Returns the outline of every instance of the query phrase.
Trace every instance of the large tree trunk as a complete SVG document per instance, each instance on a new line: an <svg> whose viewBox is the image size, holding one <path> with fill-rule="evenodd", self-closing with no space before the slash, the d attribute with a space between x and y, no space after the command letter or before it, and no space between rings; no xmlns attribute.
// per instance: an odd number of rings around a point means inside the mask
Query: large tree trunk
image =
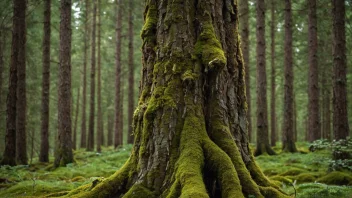
<svg viewBox="0 0 352 198"><path fill-rule="evenodd" d="M141 84L142 93L133 120L135 137L133 150L130 157L124 166L112 176L96 185L89 184L71 192L68 196L78 193L78 197L230 197L238 198L251 196L260 197L288 197L273 186L262 173L255 163L248 146L248 140L246 114L246 102L243 59L240 51L237 16L237 4L232 1L221 0L189 2L180 0L166 2L162 1L150 0L146 2L145 24L141 33L143 41L143 64Z"/></svg>
<svg viewBox="0 0 352 198"><path fill-rule="evenodd" d="M17 98L16 103L17 101L16 107L17 105L16 112L17 115L16 120L16 158L17 164L28 164L27 148L26 119L26 112L27 108L26 99L26 55L25 51L26 37L26 28L25 17L21 11L20 19L21 17L21 23L20 30L21 34L19 42L20 42L19 47L20 47L18 56L17 75ZM26 11L26 1L24 7L20 6L24 9L24 14Z"/></svg>
<svg viewBox="0 0 352 198"><path fill-rule="evenodd" d="M72 34L71 23L71 0L61 0L61 5L60 12L61 10L60 33L60 37L59 72L58 95L58 141L56 145L54 167L63 166L69 163L73 162L72 144L71 109L71 38Z"/></svg>
<svg viewBox="0 0 352 198"><path fill-rule="evenodd" d="M50 82L50 46L51 29L50 25L51 17L51 0L45 0L44 19L44 26L43 30L44 34L43 39L43 68L42 77L43 75L42 84L42 95L41 116L41 140L39 160L41 162L49 162L49 104Z"/></svg>
<svg viewBox="0 0 352 198"><path fill-rule="evenodd" d="M265 51L266 47L265 36L265 1L257 1L256 3L257 25L257 29L256 33L257 39L257 46L256 50L257 62L256 66L257 68L257 125L257 142L256 149L253 155L257 156L266 153L270 155L276 154L271 148L269 143L268 124L267 94L266 66L266 58Z"/></svg>
<svg viewBox="0 0 352 198"><path fill-rule="evenodd" d="M122 132L123 127L122 124L123 114L121 94L122 94L121 87L121 55L122 33L121 35L122 27L122 0L117 0L116 3L117 7L116 32L116 63L115 84L115 116L114 133L115 135L114 140L114 144L115 148L122 145L123 143L123 130Z"/></svg>
<svg viewBox="0 0 352 198"><path fill-rule="evenodd" d="M88 136L88 140L87 151L93 151L94 149L94 127L95 121L94 123L95 111L95 75L96 55L96 49L95 51L96 45L95 46L96 38L96 11L97 9L96 0L93 0L93 12L92 33L92 39L91 58L91 62L90 89L90 106L89 121Z"/></svg>
<svg viewBox="0 0 352 198"><path fill-rule="evenodd" d="M85 19L84 44L84 48L83 67L83 82L82 101L82 110L81 129L81 140L80 147L82 148L86 148L87 146L87 139L86 120L86 113L87 93L87 68L88 52L89 34L89 30L88 26L89 26L88 22L89 10L89 1L91 0L85 0Z"/></svg>
<svg viewBox="0 0 352 198"><path fill-rule="evenodd" d="M16 165L16 136L17 98L18 76L18 66L25 64L25 41L26 43L25 34L25 22L26 4L26 0L13 0L13 22L12 41L11 56L10 65L9 86L6 105L7 105L6 116L6 126L5 149L3 154L3 158L1 162L2 165L8 165L12 166Z"/></svg>
<svg viewBox="0 0 352 198"><path fill-rule="evenodd" d="M347 95L346 91L347 82L346 75L347 71L346 58L346 48L345 25L345 0L332 0L333 29L333 123L334 137L336 140L341 139L346 139L347 136L349 136L349 130L347 108Z"/></svg>
<svg viewBox="0 0 352 198"><path fill-rule="evenodd" d="M276 55L275 44L276 46L276 41L275 37L276 33L276 16L275 18L276 5L275 0L271 0L271 25L270 23L271 29L271 101L270 105L271 111L271 118L270 122L271 127L271 131L270 135L271 139L270 144L271 142L271 146L276 146L276 139L277 141L276 135L277 137L276 130L276 101L276 81L275 83L276 76L275 63Z"/></svg>
<svg viewBox="0 0 352 198"><path fill-rule="evenodd" d="M249 9L248 0L239 0L239 24L240 28L241 44L241 48L243 56L245 68L245 82L246 86L247 106L247 114L248 130L248 134L249 142L251 141L252 133L252 129L251 108L251 104L250 83L250 61L249 50L250 52L249 45L249 16L250 12Z"/></svg>
<svg viewBox="0 0 352 198"><path fill-rule="evenodd" d="M98 0L97 5L98 3L98 50L97 58L98 56L98 85L97 89L98 93L98 99L97 122L97 152L101 152L101 148L103 135L103 121L101 103L102 103L101 94L101 49L101 9L100 0Z"/></svg>
<svg viewBox="0 0 352 198"><path fill-rule="evenodd" d="M294 141L294 130L293 123L294 125L293 107L294 103L293 86L293 60L292 55L293 57L292 50L292 21L291 4L291 0L285 0L285 22L284 26L285 30L285 36L284 47L285 51L284 68L285 79L284 86L284 114L283 135L282 140L283 138L283 151L293 152L297 151Z"/></svg>
<svg viewBox="0 0 352 198"><path fill-rule="evenodd" d="M129 2L129 20L128 18L129 23L128 27L129 41L129 54L128 65L129 75L128 80L129 84L128 91L128 143L131 144L133 143L132 124L134 109L134 58L134 53L133 42L134 38L133 23L133 1L131 0Z"/></svg>
<svg viewBox="0 0 352 198"><path fill-rule="evenodd" d="M321 138L320 130L319 109L319 82L318 61L317 52L318 48L317 35L317 23L316 4L316 0L309 0L308 3L308 26L309 32L308 30L309 52L309 65L308 88L308 99L309 97L308 106L308 121L309 141L311 142L320 138Z"/></svg>

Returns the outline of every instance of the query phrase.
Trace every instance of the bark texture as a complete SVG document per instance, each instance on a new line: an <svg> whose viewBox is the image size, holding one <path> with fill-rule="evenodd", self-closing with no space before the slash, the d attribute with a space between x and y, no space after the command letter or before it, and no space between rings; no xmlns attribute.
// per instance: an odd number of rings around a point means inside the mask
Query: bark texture
<svg viewBox="0 0 352 198"><path fill-rule="evenodd" d="M115 87L115 114L114 135L115 133L114 140L114 144L115 148L122 145L123 143L123 128L122 124L123 114L121 94L122 93L121 88L121 76L122 78L121 71L121 57L122 33L121 35L122 27L122 0L118 0L117 2L116 0L117 5L116 32L116 60Z"/></svg>
<svg viewBox="0 0 352 198"><path fill-rule="evenodd" d="M319 114L320 116L319 103L319 81L318 58L317 54L318 48L317 27L316 0L309 0L308 3L308 28L309 56L309 64L308 87L308 96L309 100L308 103L308 121L309 141L311 142L321 138L320 129L320 119Z"/></svg>
<svg viewBox="0 0 352 198"><path fill-rule="evenodd" d="M25 5L21 5L21 8L25 10L20 12L20 16L21 20L21 24L19 28L21 36L20 35L19 46L18 60L17 69L17 98L16 103L17 101L16 116L16 160L17 164L21 164L23 165L28 164L27 148L26 117L27 106L26 99L26 54L25 50L26 40L26 24L25 20L26 6L26 2L20 1Z"/></svg>
<svg viewBox="0 0 352 198"><path fill-rule="evenodd" d="M51 17L51 0L45 0L44 9L44 22L43 33L44 31L43 40L43 58L42 63L43 61L42 84L42 95L41 116L41 140L39 160L41 162L49 162L49 110L50 78L50 46L51 29L50 25Z"/></svg>
<svg viewBox="0 0 352 198"><path fill-rule="evenodd" d="M285 54L284 63L284 110L283 137L282 135L283 143L283 151L292 152L296 152L297 150L294 141L294 111L293 106L294 104L293 84L293 76L294 78L293 69L292 34L292 21L291 4L291 0L285 0L285 21L284 26L285 30L284 53Z"/></svg>
<svg viewBox="0 0 352 198"><path fill-rule="evenodd" d="M346 75L347 71L346 56L346 46L345 23L345 0L332 0L333 31L333 123L334 139L345 139L349 134L349 130L347 108L347 82Z"/></svg>
<svg viewBox="0 0 352 198"><path fill-rule="evenodd" d="M129 41L129 54L128 65L129 75L128 80L129 84L128 91L128 143L131 144L133 143L132 125L134 109L134 52L133 43L134 39L133 18L133 1L131 0L129 2L129 10L128 19L129 23L128 27Z"/></svg>
<svg viewBox="0 0 352 198"><path fill-rule="evenodd" d="M101 148L103 135L103 120L101 102L102 104L101 93L101 88L102 90L101 81L101 21L100 0L98 0L97 4L98 10L98 47L97 51L98 65L98 77L97 81L98 81L97 89L98 99L97 104L98 102L97 119L97 152L101 152Z"/></svg>
<svg viewBox="0 0 352 198"><path fill-rule="evenodd" d="M239 24L240 28L241 44L241 48L243 56L245 68L245 82L246 86L247 106L247 113L248 131L248 135L249 141L251 141L252 133L252 129L251 108L251 104L250 83L250 59L249 53L250 49L249 42L249 15L250 13L248 0L239 0Z"/></svg>
<svg viewBox="0 0 352 198"><path fill-rule="evenodd" d="M88 20L89 12L89 4L90 0L86 0L85 3L85 23L84 42L84 48L83 67L83 81L82 100L82 110L81 129L81 138L80 147L82 148L86 148L87 146L87 137L86 120L87 116L86 115L87 93L87 67L88 53L89 45L88 47L89 39L89 30L88 26L89 26Z"/></svg>
<svg viewBox="0 0 352 198"><path fill-rule="evenodd" d="M77 148L77 129L79 112L80 100L80 85L78 88L76 102L75 117L73 131L73 138L72 147L75 151Z"/></svg>
<svg viewBox="0 0 352 198"><path fill-rule="evenodd" d="M270 142L271 146L275 146L277 138L275 137L277 136L276 129L276 78L276 71L275 67L276 51L275 47L276 43L275 34L276 36L276 18L275 14L276 8L276 0L271 0L271 25L270 23L271 31L271 100L270 107L271 111L270 128L270 134L271 140Z"/></svg>
<svg viewBox="0 0 352 198"><path fill-rule="evenodd" d="M237 11L239 6L233 1L222 0L202 1L185 1L181 0L167 1L147 0L145 10L145 23L141 34L143 41L143 64L141 84L142 93L133 119L134 147L130 157L124 166L112 176L95 185L88 184L71 192L66 196L87 197L233 197L239 198L252 196L258 197L288 197L273 186L262 173L255 163L248 146L244 68L240 47Z"/></svg>
<svg viewBox="0 0 352 198"><path fill-rule="evenodd" d="M266 66L266 57L265 52L266 48L265 35L265 1L256 1L257 26L256 30L257 44L256 51L257 61L256 65L257 77L257 88L256 86L257 92L257 122L256 124L257 128L256 133L257 131L257 140L256 149L253 155L257 156L266 153L270 155L274 155L275 153L271 148L269 143L268 122L267 94Z"/></svg>
<svg viewBox="0 0 352 198"><path fill-rule="evenodd" d="M55 154L54 167L63 166L69 163L73 163L72 142L72 134L71 107L71 43L71 38L72 34L71 23L71 7L72 3L71 0L60 0L60 9L61 17L60 26L60 38L59 71L58 94L58 139L56 147Z"/></svg>
<svg viewBox="0 0 352 198"><path fill-rule="evenodd" d="M94 131L95 119L94 121L95 115L95 88L96 58L96 19L97 5L96 0L93 0L93 10L92 33L91 62L90 84L90 106L89 119L88 136L88 140L87 151L93 151L94 149Z"/></svg>
<svg viewBox="0 0 352 198"><path fill-rule="evenodd" d="M16 166L16 138L17 98L18 76L18 66L25 64L25 41L26 43L25 34L25 24L26 0L13 0L13 22L12 41L11 54L10 65L9 86L6 104L6 128L5 145L5 149L3 154L3 158L1 162L2 165Z"/></svg>

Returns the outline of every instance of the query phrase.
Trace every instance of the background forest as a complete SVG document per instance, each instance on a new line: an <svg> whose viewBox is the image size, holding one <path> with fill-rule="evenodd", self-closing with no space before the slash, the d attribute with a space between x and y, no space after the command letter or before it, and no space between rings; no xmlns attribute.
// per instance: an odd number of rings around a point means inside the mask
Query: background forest
<svg viewBox="0 0 352 198"><path fill-rule="evenodd" d="M71 21L72 33L71 65L71 110L74 157L77 164L69 164L54 170L50 163L39 163L43 129L42 100L43 78L46 72L43 68L43 26L46 1L40 0L28 0L26 11L26 49L25 90L26 99L25 115L26 151L27 159L17 167L1 167L0 182L0 196L17 196L26 194L35 196L71 190L76 187L94 181L99 177L107 177L121 167L129 155L133 142L131 135L132 115L138 103L142 64L142 40L140 35L143 25L144 1L137 0L123 1L109 0L97 2L95 19L92 1L73 0ZM332 0L317 0L316 8L317 28L317 64L319 112L319 134L316 138L310 136L309 123L308 93L309 81L309 50L308 1L298 0L292 2L292 13L293 87L293 120L294 141L299 152L294 154L284 153L277 156L262 155L256 158L260 167L288 193L292 195L298 192L303 197L319 193L324 196L337 197L350 197L352 193L351 189L342 185L352 185L352 143L349 138L346 143L334 142L333 123L333 36ZM256 66L258 59L256 50L258 21L255 0L240 0L239 16L241 37L247 32L249 38L242 40L242 48L247 48L249 56L246 65L248 69L246 74L249 128L251 148L255 150L257 139L257 89L259 76L266 77L266 87L268 138L273 150L277 153L281 153L284 117L284 110L285 12L285 1L265 0L265 20L266 64L265 73L259 72ZM0 8L0 160L5 150L6 122L6 101L9 91L12 31L13 1L1 0ZM51 1L50 74L49 107L48 112L49 162L53 161L58 128L58 73L59 53L60 1ZM347 107L349 132L351 136L352 121L352 1L345 0L345 22L347 69ZM336 171L333 179L322 179L326 174ZM246 14L248 18L248 29L243 29ZM332 186L314 184L317 180ZM342 157L336 157L336 152L344 153ZM97 35L92 34L94 27ZM117 85L122 90L116 90Z"/></svg>

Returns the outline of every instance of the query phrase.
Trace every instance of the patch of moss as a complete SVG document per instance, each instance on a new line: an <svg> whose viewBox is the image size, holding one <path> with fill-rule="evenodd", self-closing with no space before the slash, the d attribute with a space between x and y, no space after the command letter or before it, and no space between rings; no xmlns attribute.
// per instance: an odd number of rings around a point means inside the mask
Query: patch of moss
<svg viewBox="0 0 352 198"><path fill-rule="evenodd" d="M294 180L298 181L296 182L299 183L308 183L316 181L316 176L312 175L314 174L308 173L304 173L300 174L298 176L294 177Z"/></svg>
<svg viewBox="0 0 352 198"><path fill-rule="evenodd" d="M292 168L288 170L287 171L280 174L282 176L295 176L300 174L306 172L305 170L296 168Z"/></svg>
<svg viewBox="0 0 352 198"><path fill-rule="evenodd" d="M281 176L277 175L269 178L272 180L273 180L285 183L286 184L291 184L292 182L292 180L288 178Z"/></svg>
<svg viewBox="0 0 352 198"><path fill-rule="evenodd" d="M144 185L138 184L134 184L124 196L124 198L137 198L146 197L151 198L156 197L156 194L143 186Z"/></svg>
<svg viewBox="0 0 352 198"><path fill-rule="evenodd" d="M318 179L317 182L333 185L352 185L352 178L351 174L346 173L337 171L334 171Z"/></svg>

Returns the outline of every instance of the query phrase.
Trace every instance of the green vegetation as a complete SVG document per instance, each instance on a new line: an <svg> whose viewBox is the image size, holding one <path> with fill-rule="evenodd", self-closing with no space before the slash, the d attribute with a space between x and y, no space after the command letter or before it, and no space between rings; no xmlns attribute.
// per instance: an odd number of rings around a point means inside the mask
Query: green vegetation
<svg viewBox="0 0 352 198"><path fill-rule="evenodd" d="M103 152L99 154L82 150L75 151L75 163L55 169L50 164L44 163L40 163L35 159L33 165L9 167L11 166L2 166L0 170L0 197L55 197L65 195L70 191L80 186L85 185L80 190L92 187L111 175L122 166L129 157L132 147L130 145L117 149L117 151L110 147L103 147ZM331 154L329 150L325 149L316 150L315 152L308 152L309 143L297 142L298 149L305 152L292 154L286 153L282 153L274 156L264 155L257 157L256 161L259 166L272 182L281 187L283 191L294 197L295 190L298 198L320 197L329 198L347 198L351 196L352 192L352 174L347 170L329 172L329 159L331 159ZM138 192L142 193L146 193L143 187L136 186ZM282 147L279 143L273 150L278 150ZM173 187L178 188L178 184Z"/></svg>

